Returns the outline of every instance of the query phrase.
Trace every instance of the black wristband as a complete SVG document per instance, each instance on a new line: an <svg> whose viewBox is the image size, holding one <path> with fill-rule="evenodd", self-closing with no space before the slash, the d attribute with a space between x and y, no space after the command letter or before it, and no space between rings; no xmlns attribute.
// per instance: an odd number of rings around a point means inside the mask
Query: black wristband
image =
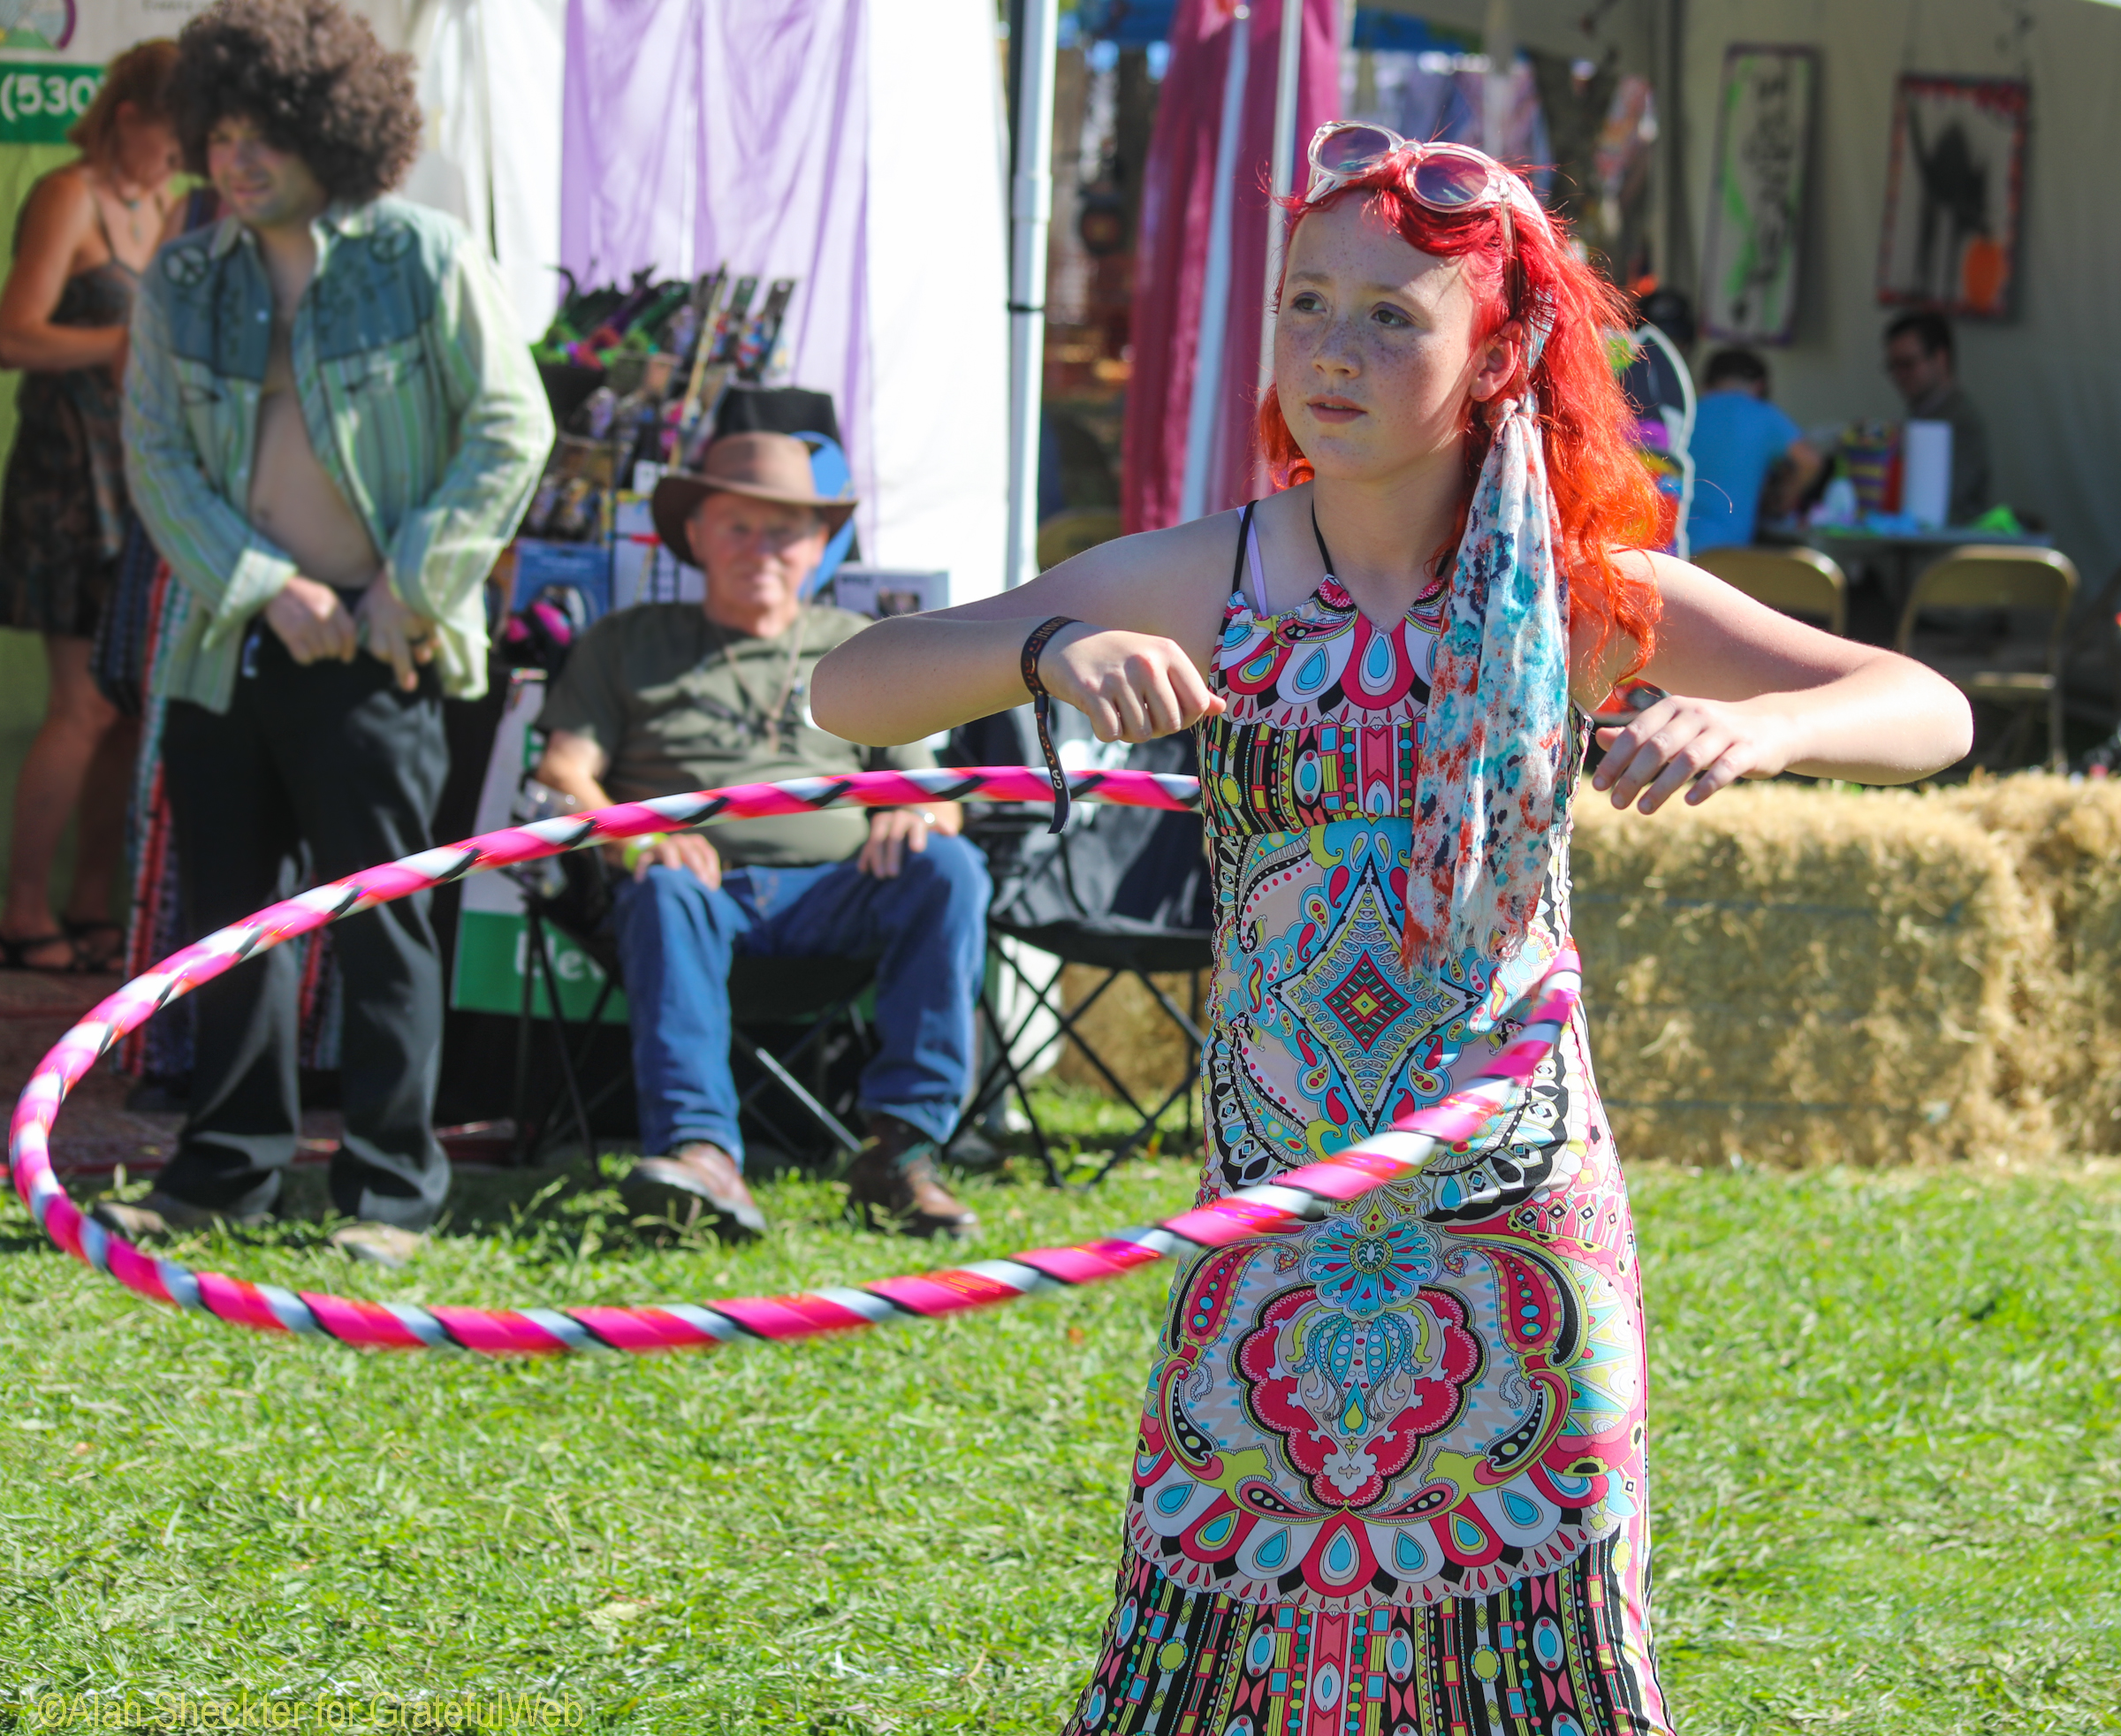
<svg viewBox="0 0 2121 1736"><path fill-rule="evenodd" d="M1028 636L1021 652L1020 669L1026 688L1034 697L1034 712L1038 736L1053 789L1053 813L1048 833L1058 834L1065 828L1072 803L1066 777L1050 735L1051 697L1039 676L1038 666L1041 655L1053 637L1066 626L1076 624L1076 618L1054 615L1043 622Z"/></svg>
<svg viewBox="0 0 2121 1736"><path fill-rule="evenodd" d="M1057 615L1044 621L1027 636L1022 650L1020 664L1022 677L1028 690L1035 697L1045 695L1046 690L1038 674L1038 666L1044 651L1053 636L1066 626L1076 624L1076 618Z"/></svg>

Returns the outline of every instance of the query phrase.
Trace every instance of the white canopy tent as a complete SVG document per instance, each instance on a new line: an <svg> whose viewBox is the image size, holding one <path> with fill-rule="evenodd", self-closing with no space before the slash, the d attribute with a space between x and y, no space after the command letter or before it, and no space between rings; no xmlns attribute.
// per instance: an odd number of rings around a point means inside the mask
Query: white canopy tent
<svg viewBox="0 0 2121 1736"><path fill-rule="evenodd" d="M950 571L955 601L989 594L1002 583L1007 513L1007 346L1002 200L1004 133L992 14L982 0L870 0L863 9L866 72L859 159L866 173L846 194L862 202L866 265L860 287L804 285L803 290L865 296L863 353L804 353L802 321L792 321L795 381L834 392L863 504L859 522L865 560L875 565ZM404 37L419 58L429 147L406 190L458 216L489 240L528 336L542 331L558 301L566 0L418 0ZM681 211L653 228L654 256L600 259L599 276L618 276L649 264L673 274L706 270ZM763 237L764 255L728 260L733 270L777 273L774 211L729 211L718 227Z"/></svg>
<svg viewBox="0 0 2121 1736"><path fill-rule="evenodd" d="M422 0L407 27L407 44L420 62L420 95L427 122L424 150L404 190L407 195L452 213L488 240L527 337L538 336L551 316L559 289L561 104L565 0Z"/></svg>
<svg viewBox="0 0 2121 1736"><path fill-rule="evenodd" d="M1030 0L1019 10L1024 33L1016 132L1024 145L1006 196L1009 219L1006 400L999 399L996 345L1000 247L983 257L985 215L977 204L952 198L948 247L939 248L927 171L939 118L953 171L962 174L962 141L980 137L977 111L984 102L998 150L1005 150L984 1L873 0L867 26L872 72L867 94L872 348L868 396L846 391L841 403L869 405L874 458L854 457L869 494L861 525L870 560L887 564L949 567L956 601L1021 582L1033 574L1051 178L1049 165L1058 0ZM564 0L418 0L406 34L421 58L430 144L408 190L486 232L528 326L536 327L552 300L545 262L559 258L557 118L564 62ZM1278 113L1294 116L1295 34L1282 45ZM1293 121L1277 125L1276 190L1286 189L1294 168ZM995 440L997 410L1006 410L1007 444Z"/></svg>

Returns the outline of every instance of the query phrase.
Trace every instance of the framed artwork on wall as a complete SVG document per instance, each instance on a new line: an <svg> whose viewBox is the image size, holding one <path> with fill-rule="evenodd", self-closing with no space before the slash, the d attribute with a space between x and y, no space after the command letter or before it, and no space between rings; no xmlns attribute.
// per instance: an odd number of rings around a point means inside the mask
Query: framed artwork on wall
<svg viewBox="0 0 2121 1736"><path fill-rule="evenodd" d="M2022 216L2023 170L2029 109L2029 84L2020 80L1904 74L1897 82L1878 278L1878 301L1884 305L1931 305L1959 318L2003 319L2012 312Z"/></svg>
<svg viewBox="0 0 2121 1736"><path fill-rule="evenodd" d="M1726 52L1719 96L1713 191L1707 225L1702 283L1704 327L1711 336L1730 341L1775 345L1790 342L1797 316L1801 223L1820 73L1820 52L1810 47L1733 45Z"/></svg>

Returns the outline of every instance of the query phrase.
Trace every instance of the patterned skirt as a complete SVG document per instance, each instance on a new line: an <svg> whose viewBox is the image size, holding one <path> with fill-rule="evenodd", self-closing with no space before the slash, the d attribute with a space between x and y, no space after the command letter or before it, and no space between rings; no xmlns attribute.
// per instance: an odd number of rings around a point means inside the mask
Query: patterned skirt
<svg viewBox="0 0 2121 1736"><path fill-rule="evenodd" d="M1501 1590L1416 1609L1384 1607L1331 1615L1290 1602L1256 1604L1176 1584L1150 1562L1129 1554L1103 1653L1070 1732L1165 1732L1191 1736L1585 1736L1590 1732L1663 1731L1653 1688L1628 1645L1623 1618L1629 1593L1615 1565L1615 1544L1608 1541L1589 1547L1563 1569L1514 1581Z"/></svg>
<svg viewBox="0 0 2121 1736"><path fill-rule="evenodd" d="M1068 1736L1657 1736L1669 1730L1650 1642L1640 1286L1625 1192L1578 1024L1571 1028L1507 1124L1439 1157L1417 1180L1379 1191L1321 1224L1202 1255L1175 1279L1137 1443L1114 1606Z"/></svg>

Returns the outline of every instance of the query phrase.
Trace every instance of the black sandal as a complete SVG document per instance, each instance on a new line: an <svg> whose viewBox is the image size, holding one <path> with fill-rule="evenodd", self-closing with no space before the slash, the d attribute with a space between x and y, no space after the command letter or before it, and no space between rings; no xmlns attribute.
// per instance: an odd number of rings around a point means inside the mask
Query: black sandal
<svg viewBox="0 0 2121 1736"><path fill-rule="evenodd" d="M74 944L78 969L87 972L110 972L122 968L127 933L122 925L107 919L80 919L65 917L61 923L64 937ZM90 937L107 933L116 938L108 953L96 951L87 944Z"/></svg>
<svg viewBox="0 0 2121 1736"><path fill-rule="evenodd" d="M26 971L36 974L57 975L80 974L83 967L80 955L71 936L65 933L56 931L51 933L13 940L0 935L0 970ZM27 954L33 950L63 943L69 948L69 961L64 964L37 964L28 961Z"/></svg>

